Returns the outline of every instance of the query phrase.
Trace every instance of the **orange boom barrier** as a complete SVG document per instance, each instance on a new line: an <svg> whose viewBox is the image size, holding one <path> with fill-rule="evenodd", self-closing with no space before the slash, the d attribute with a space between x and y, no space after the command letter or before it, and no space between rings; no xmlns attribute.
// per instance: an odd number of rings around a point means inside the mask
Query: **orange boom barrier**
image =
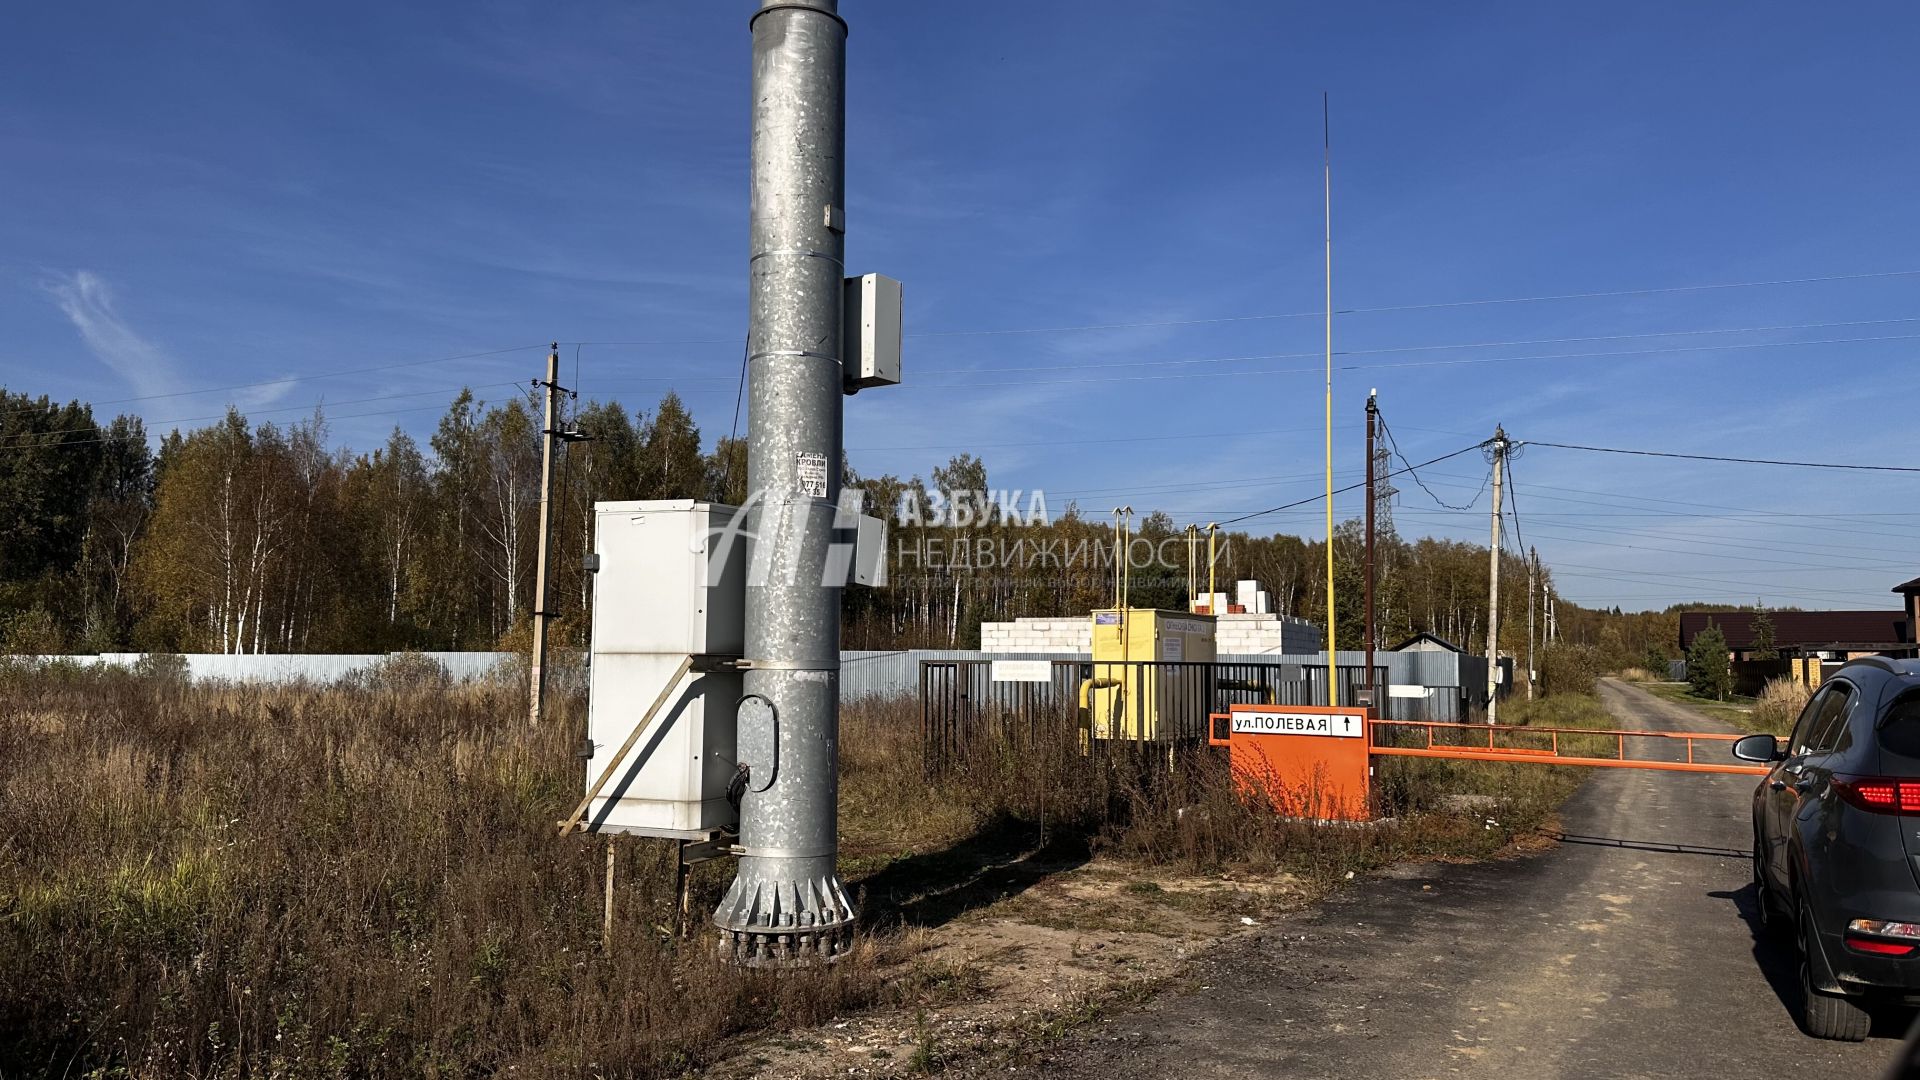
<svg viewBox="0 0 1920 1080"><path fill-rule="evenodd" d="M1266 798L1279 813L1329 820L1362 821L1370 819L1370 785L1373 757L1393 756L1718 774L1765 775L1767 767L1730 761L1700 760L1701 743L1720 751L1741 737L1735 734L1551 727L1515 727L1447 722L1376 720L1363 708L1233 704L1229 713L1211 715L1210 744L1226 747L1241 790ZM1685 761L1628 756L1629 747L1666 748L1684 746ZM1424 737L1422 745L1391 745L1409 733ZM1613 756L1597 756L1591 746L1612 743Z"/></svg>
<svg viewBox="0 0 1920 1080"><path fill-rule="evenodd" d="M1529 760L1547 764L1626 768L1699 773L1765 775L1766 766L1698 760L1698 743L1724 747L1743 737L1735 734L1551 727L1509 727L1444 722L1373 720L1369 725L1371 755L1498 761ZM1652 740L1654 745L1684 743L1685 761L1674 761L1628 756L1629 740ZM1582 741L1613 740L1615 754L1609 757L1562 752L1562 736L1580 737ZM1425 746L1406 747L1387 744L1382 736L1395 729L1420 729L1425 735ZM1545 736L1550 745L1529 747L1500 743L1500 737ZM1435 742L1435 731L1461 732L1458 743L1450 744Z"/></svg>

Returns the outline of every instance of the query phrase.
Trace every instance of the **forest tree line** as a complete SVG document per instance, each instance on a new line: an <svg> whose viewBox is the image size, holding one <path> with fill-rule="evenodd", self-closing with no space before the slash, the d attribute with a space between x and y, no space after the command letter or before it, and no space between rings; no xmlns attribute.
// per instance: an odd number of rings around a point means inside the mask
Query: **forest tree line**
<svg viewBox="0 0 1920 1080"><path fill-rule="evenodd" d="M131 651L352 652L512 648L524 644L532 606L541 447L538 402L520 395L488 403L465 391L453 400L424 447L399 428L371 452L330 448L325 417L252 425L236 410L217 423L151 441L137 416L98 422L87 405L0 391L0 649L13 653ZM950 493L992 490L984 462L964 453L922 476L843 477L866 491L868 511L890 519L888 587L847 589L844 641L848 648L975 647L981 621L1079 614L1114 603L1114 524L1067 504L1035 516L980 514L964 524L896 513ZM596 500L694 498L739 504L746 496L745 440L721 437L709 452L682 401L670 392L649 412L596 401L570 411L565 425L587 437L561 448L556 466L551 602L559 643L583 643L592 584L580 558L590 547ZM1381 648L1425 630L1476 652L1486 643L1488 548L1388 532L1377 538L1377 607ZM1325 621L1325 542L1290 536L1224 532L1216 577L1224 591L1238 578L1258 579L1277 612ZM1184 607L1187 602L1187 540L1164 513L1137 520L1129 597L1136 606ZM1602 646L1611 666L1635 665L1656 648L1672 649L1668 615L1592 611L1556 602L1562 640ZM1359 648L1363 622L1362 525L1347 521L1334 536L1338 644ZM1502 647L1524 645L1529 594L1526 562L1511 552L1502 558ZM1535 625L1543 637L1552 574L1544 570L1533 596ZM1203 541L1197 575L1206 589Z"/></svg>

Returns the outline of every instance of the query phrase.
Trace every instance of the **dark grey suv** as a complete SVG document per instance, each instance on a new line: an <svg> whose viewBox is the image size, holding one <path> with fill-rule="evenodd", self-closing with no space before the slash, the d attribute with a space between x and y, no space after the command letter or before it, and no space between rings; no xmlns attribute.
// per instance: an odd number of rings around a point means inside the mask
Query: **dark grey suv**
<svg viewBox="0 0 1920 1080"><path fill-rule="evenodd" d="M1857 1041L1868 1034L1869 1018L1862 1005L1872 999L1920 1001L1920 661L1874 657L1845 663L1810 700L1784 746L1773 735L1752 735L1733 744L1734 756L1774 766L1759 785L1754 798L1754 872L1760 909L1769 927L1794 934L1801 954L1800 978L1806 999L1801 1021L1809 1035Z"/></svg>

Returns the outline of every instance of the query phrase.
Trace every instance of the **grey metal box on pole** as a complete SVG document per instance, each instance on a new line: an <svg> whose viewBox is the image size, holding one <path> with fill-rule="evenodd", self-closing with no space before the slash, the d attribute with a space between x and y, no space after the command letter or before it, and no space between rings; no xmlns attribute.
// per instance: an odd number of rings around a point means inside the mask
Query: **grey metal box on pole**
<svg viewBox="0 0 1920 1080"><path fill-rule="evenodd" d="M902 332L902 288L900 282L879 273L846 278L844 285L844 371L847 394L861 389L899 384L901 380Z"/></svg>

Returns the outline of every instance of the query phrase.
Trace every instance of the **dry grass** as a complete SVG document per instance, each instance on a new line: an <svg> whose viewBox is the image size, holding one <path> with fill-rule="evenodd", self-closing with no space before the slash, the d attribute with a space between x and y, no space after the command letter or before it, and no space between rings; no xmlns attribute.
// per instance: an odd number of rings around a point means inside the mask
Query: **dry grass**
<svg viewBox="0 0 1920 1080"><path fill-rule="evenodd" d="M1767 682L1757 699L1751 713L1749 726L1756 730L1786 737L1812 695L1812 691L1804 682L1789 678L1775 678Z"/></svg>
<svg viewBox="0 0 1920 1080"><path fill-rule="evenodd" d="M1223 751L1204 749L1167 759L1164 748L1090 756L1081 751L1077 729L1064 725L1045 733L976 738L952 769L928 779L919 752L919 706L913 701L867 703L847 711L843 742L842 833L847 852L881 858L895 840L888 815L874 810L889 799L915 827L944 829L953 838L992 833L1006 846L1042 847L1058 857L1084 851L1189 872L1208 872L1229 866L1250 871L1283 870L1319 886L1405 858L1468 858L1488 855L1519 835L1540 829L1579 779L1567 771L1528 765L1465 763L1398 758L1381 761L1375 781L1377 812L1392 822L1369 828L1327 828L1275 816L1269 800L1235 783ZM1567 726L1605 726L1605 712L1592 698L1563 695L1537 702L1535 713ZM1461 813L1448 795L1471 795L1492 813Z"/></svg>
<svg viewBox="0 0 1920 1080"><path fill-rule="evenodd" d="M861 897L868 924L853 956L827 973L777 977L718 965L700 938L674 943L655 931L670 911L671 861L663 844L623 842L616 950L600 949L601 843L552 835L579 792L579 701L561 701L554 724L529 730L518 685L452 684L411 669L332 687L189 687L174 673L0 670L0 1007L0 1077L281 1077L674 1076L711 1063L737 1033L807 1026L864 1006L906 1005L970 991L969 976L912 959L927 947L925 930L998 897L1010 879L1043 877L1101 852L1145 867L1283 869L1319 886L1398 859L1480 856L1543 824L1572 782L1563 769L1400 760L1383 763L1376 789L1390 826L1331 830L1282 820L1237 790L1217 753L1084 756L1071 730L975 745L950 775L930 780L922 764L916 702L850 703L842 730L843 874ZM710 909L731 868L720 862L696 877L696 909ZM1450 809L1445 794L1481 794L1485 813Z"/></svg>
<svg viewBox="0 0 1920 1080"><path fill-rule="evenodd" d="M804 983L721 967L700 947L675 948L651 931L666 910L665 865L634 864L623 874L636 888L621 907L618 950L599 949L601 846L584 838L556 841L552 826L579 789L575 716L533 732L524 723L524 694L487 685L440 688L194 688L111 673L12 676L0 693L0 1019L0 1076L168 1077L309 1076L656 1076L683 1073L739 1030L812 1023L877 997L874 950ZM624 844L631 860L659 850Z"/></svg>

